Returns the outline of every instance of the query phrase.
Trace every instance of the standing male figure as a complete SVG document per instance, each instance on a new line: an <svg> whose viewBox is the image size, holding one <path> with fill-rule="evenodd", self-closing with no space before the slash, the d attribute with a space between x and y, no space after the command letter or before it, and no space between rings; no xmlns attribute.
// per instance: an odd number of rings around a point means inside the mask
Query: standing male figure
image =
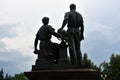
<svg viewBox="0 0 120 80"><path fill-rule="evenodd" d="M84 39L83 32L84 32L84 28L83 19L81 15L81 14L76 11L76 5L75 4L71 4L70 7L70 11L66 13L65 14L62 26L59 30L61 30L65 27L66 23L68 28L67 30L68 36L69 42L68 40L69 50L71 61L72 64L76 64L81 65L82 56L80 48L80 41Z"/></svg>

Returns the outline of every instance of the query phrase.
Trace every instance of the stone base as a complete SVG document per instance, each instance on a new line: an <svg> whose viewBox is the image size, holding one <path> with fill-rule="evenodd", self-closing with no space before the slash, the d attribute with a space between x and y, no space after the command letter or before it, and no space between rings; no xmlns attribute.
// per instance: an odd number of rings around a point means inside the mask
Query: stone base
<svg viewBox="0 0 120 80"><path fill-rule="evenodd" d="M25 76L30 80L97 80L99 75L99 72L91 69L67 69L63 70L41 70L37 71L25 72Z"/></svg>
<svg viewBox="0 0 120 80"><path fill-rule="evenodd" d="M59 70L72 69L85 69L84 66L78 65L73 65L69 64L65 65L58 64L55 64L51 65L32 65L32 71L36 71L47 70Z"/></svg>

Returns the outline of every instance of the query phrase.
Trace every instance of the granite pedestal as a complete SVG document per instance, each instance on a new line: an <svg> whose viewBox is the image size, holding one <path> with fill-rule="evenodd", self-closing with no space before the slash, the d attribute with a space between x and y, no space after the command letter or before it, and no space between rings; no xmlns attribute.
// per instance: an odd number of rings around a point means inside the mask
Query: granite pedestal
<svg viewBox="0 0 120 80"><path fill-rule="evenodd" d="M30 80L98 80L99 74L100 73L96 71L91 69L66 69L64 70L43 70L37 71L25 72L25 76Z"/></svg>
<svg viewBox="0 0 120 80"><path fill-rule="evenodd" d="M97 80L98 76L99 76L99 72L91 69L84 69L84 67L80 65L74 65L70 64L70 61L68 60L67 53L67 45L66 45L63 43L60 45L59 54L58 64L54 64L56 63L52 60L46 60L48 59L44 58L44 54L42 50L41 49L38 55L38 57L35 63L36 64L32 66L32 70L28 72L25 72L25 76L30 80Z"/></svg>

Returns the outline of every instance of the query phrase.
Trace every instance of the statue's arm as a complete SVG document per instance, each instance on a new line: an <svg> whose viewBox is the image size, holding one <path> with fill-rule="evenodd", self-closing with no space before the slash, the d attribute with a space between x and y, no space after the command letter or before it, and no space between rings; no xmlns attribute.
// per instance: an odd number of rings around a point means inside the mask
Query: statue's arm
<svg viewBox="0 0 120 80"><path fill-rule="evenodd" d="M59 29L63 29L68 22L68 17L69 17L68 13L65 13L64 19L62 25L63 26Z"/></svg>
<svg viewBox="0 0 120 80"><path fill-rule="evenodd" d="M48 29L47 27L48 31L49 33L50 31L50 34L58 38L61 38L65 40L69 40L67 38L56 32L55 31L54 27L53 29L52 26L49 25Z"/></svg>
<svg viewBox="0 0 120 80"><path fill-rule="evenodd" d="M53 27L49 25L47 29L48 29L49 34L53 35L58 38L60 38L60 35L56 33L54 28Z"/></svg>
<svg viewBox="0 0 120 80"><path fill-rule="evenodd" d="M61 34L54 32L52 32L52 36L53 35L58 38L61 38L65 40L68 40L68 38L64 36L61 35Z"/></svg>
<svg viewBox="0 0 120 80"><path fill-rule="evenodd" d="M80 29L81 33L80 31L81 35L81 40L85 39L84 38L84 22L82 18L82 20L81 23L82 21L81 26L81 31Z"/></svg>
<svg viewBox="0 0 120 80"><path fill-rule="evenodd" d="M81 33L83 36L84 32L84 24L82 22L81 29Z"/></svg>
<svg viewBox="0 0 120 80"><path fill-rule="evenodd" d="M38 37L36 36L34 43L34 50L37 51L38 49L37 50L38 41Z"/></svg>
<svg viewBox="0 0 120 80"><path fill-rule="evenodd" d="M65 18L63 21L61 29L63 29L67 23L68 21L69 20Z"/></svg>

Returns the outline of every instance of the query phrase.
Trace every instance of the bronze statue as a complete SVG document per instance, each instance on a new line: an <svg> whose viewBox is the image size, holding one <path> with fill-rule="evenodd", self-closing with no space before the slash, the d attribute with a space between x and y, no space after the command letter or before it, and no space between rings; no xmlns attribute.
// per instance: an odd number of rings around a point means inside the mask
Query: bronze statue
<svg viewBox="0 0 120 80"><path fill-rule="evenodd" d="M65 14L62 26L59 30L60 31L61 29L62 31L65 26L67 23L68 30L67 28L68 40L69 50L71 61L72 64L76 64L81 65L82 53L81 55L80 45L80 41L84 39L83 32L84 34L84 28L83 19L80 13L76 11L76 5L75 4L71 4L70 7L70 11L65 13Z"/></svg>
<svg viewBox="0 0 120 80"><path fill-rule="evenodd" d="M38 31L36 35L35 41L34 44L34 49L35 49L34 53L38 54L39 52L41 55L40 50L42 50L42 54L44 55L40 56L40 57L44 58L43 57L46 59L51 61L51 60L55 62L56 65L58 63L59 53L59 44L51 42L51 38L53 34L55 37L56 37L64 39L68 39L59 34L55 32L54 28L52 26L48 25L49 21L49 18L47 17L45 17L42 19L43 25ZM40 42L39 49L37 49L38 42L40 39Z"/></svg>
<svg viewBox="0 0 120 80"><path fill-rule="evenodd" d="M43 25L38 31L36 35L34 46L35 50L34 53L38 53L39 51L39 49L37 49L38 40L40 40L40 46L39 44L40 50L43 50L44 56L46 59L52 59L57 61L58 57L58 52L59 48L58 50L58 44L56 43L51 42L51 36L54 35L55 35L56 37L57 33L56 34L54 28L51 27L53 26L48 25L49 21L49 18L47 17L45 17L42 19Z"/></svg>

